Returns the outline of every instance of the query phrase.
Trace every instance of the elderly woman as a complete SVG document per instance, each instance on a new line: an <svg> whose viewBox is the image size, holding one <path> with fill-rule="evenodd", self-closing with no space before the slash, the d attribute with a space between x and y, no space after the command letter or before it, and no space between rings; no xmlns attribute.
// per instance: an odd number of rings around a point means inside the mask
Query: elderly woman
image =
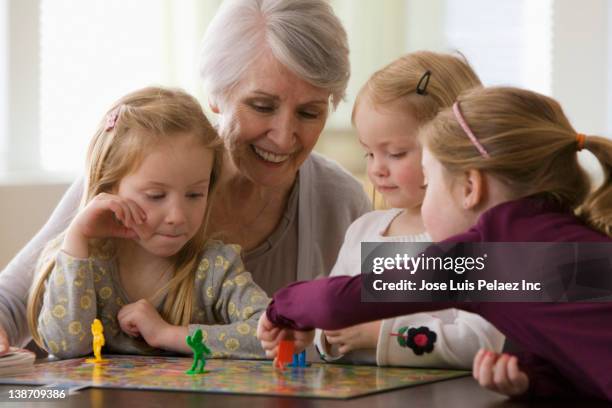
<svg viewBox="0 0 612 408"><path fill-rule="evenodd" d="M370 203L359 183L339 166L312 151L323 129L329 112L342 100L350 76L346 32L325 0L234 0L224 2L208 29L203 42L201 75L208 93L210 107L218 118L218 129L226 144L226 158L219 182L218 199L212 204L211 227L224 242L242 245L244 262L257 283L270 294L292 281L310 279L330 271L334 263L346 229L354 219L370 209ZM0 349L9 343L20 345L29 338L25 315L27 294L38 255L45 244L67 227L78 206L83 189L82 181L77 181L68 190L44 227L10 263L0 275L0 326Z"/></svg>

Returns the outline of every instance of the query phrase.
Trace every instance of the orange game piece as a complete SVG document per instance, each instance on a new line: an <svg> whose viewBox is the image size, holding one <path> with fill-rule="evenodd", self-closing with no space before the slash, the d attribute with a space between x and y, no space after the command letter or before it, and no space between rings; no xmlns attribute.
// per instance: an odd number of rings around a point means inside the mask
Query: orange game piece
<svg viewBox="0 0 612 408"><path fill-rule="evenodd" d="M294 344L293 340L281 340L278 348L278 352L277 356L274 360L274 367L279 369L284 370L285 365L291 363L293 360L294 349Z"/></svg>

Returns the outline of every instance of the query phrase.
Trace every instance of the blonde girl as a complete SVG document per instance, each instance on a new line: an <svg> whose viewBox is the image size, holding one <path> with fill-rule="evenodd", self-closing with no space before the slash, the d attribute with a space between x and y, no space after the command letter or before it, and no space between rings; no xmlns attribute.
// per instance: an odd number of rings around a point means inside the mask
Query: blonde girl
<svg viewBox="0 0 612 408"><path fill-rule="evenodd" d="M373 74L358 94L353 110L352 118L367 159L367 174L376 191L380 193L391 209L370 212L357 219L348 230L331 276L360 274L360 242L428 242L432 239L426 231L421 214L421 207L424 195L420 145L417 139L418 129L431 120L442 109L451 105L462 91L481 86L479 78L463 58L453 55L422 51L405 55ZM328 361L367 363L380 365L469 368L477 351L482 347L501 352L505 338L492 325L478 315L454 309L448 309L376 321L347 328L315 333L315 343L323 358Z"/></svg>
<svg viewBox="0 0 612 408"><path fill-rule="evenodd" d="M217 356L253 357L261 354L252 333L256 320L266 304L266 295L253 281L242 265L239 248L210 240L206 232L209 208L221 164L222 144L194 98L180 90L150 87L125 95L107 112L90 144L87 158L86 185L81 207L66 231L49 244L39 264L35 281L29 296L27 315L33 337L39 345L60 358L83 356L91 352L92 337L88 327L98 317L104 326L107 352L141 354L159 353L163 350L189 353L184 338L198 328L203 330L205 341Z"/></svg>

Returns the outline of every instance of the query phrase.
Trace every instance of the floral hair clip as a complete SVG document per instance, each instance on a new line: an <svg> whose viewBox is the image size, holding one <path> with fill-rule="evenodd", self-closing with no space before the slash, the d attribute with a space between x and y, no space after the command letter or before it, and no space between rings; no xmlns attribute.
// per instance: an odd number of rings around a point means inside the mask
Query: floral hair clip
<svg viewBox="0 0 612 408"><path fill-rule="evenodd" d="M113 130L116 124L120 114L121 106L119 106L112 111L107 115L106 122L105 131L107 132Z"/></svg>

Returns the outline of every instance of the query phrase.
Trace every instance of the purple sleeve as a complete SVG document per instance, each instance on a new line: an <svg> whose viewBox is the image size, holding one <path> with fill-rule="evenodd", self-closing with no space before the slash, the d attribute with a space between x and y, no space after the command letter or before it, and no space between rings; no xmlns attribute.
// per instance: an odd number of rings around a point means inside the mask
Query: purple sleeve
<svg viewBox="0 0 612 408"><path fill-rule="evenodd" d="M377 320L394 316L433 310L439 310L451 307L456 307L473 312L476 308L476 304L465 303L461 304L446 302L407 302L403 303L391 302L361 302L361 275L351 277L347 276L341 276L294 283L276 292L267 310L267 318L276 325L300 330L309 330L313 328L318 328L327 330L338 329L369 321Z"/></svg>
<svg viewBox="0 0 612 408"><path fill-rule="evenodd" d="M529 379L529 388L526 394L519 398L532 398L549 397L553 396L558 397L576 397L580 395L579 391L575 388L573 384L560 374L556 367L548 361L543 359L532 353L524 351L523 352L513 353L518 357L520 369L525 372Z"/></svg>
<svg viewBox="0 0 612 408"><path fill-rule="evenodd" d="M400 315L454 307L474 312L477 306L473 304L466 303L462 304L437 302L436 303L426 302L394 303L384 302L361 302L362 274L351 277L341 276L294 283L276 292L267 310L268 319L273 323L285 327L301 330L316 328L330 330L351 326L356 324ZM447 243L477 242L481 240L478 231L471 229L465 233L454 236L443 242ZM434 245L425 250L439 251Z"/></svg>
<svg viewBox="0 0 612 408"><path fill-rule="evenodd" d="M612 401L612 346L612 302L586 303L552 303L548 302L532 303L520 303L480 303L479 314L492 323L504 334L534 356L522 361L521 365L527 372L533 382L530 387L530 394L534 396L554 396L571 395L574 388L578 394L605 399Z"/></svg>

